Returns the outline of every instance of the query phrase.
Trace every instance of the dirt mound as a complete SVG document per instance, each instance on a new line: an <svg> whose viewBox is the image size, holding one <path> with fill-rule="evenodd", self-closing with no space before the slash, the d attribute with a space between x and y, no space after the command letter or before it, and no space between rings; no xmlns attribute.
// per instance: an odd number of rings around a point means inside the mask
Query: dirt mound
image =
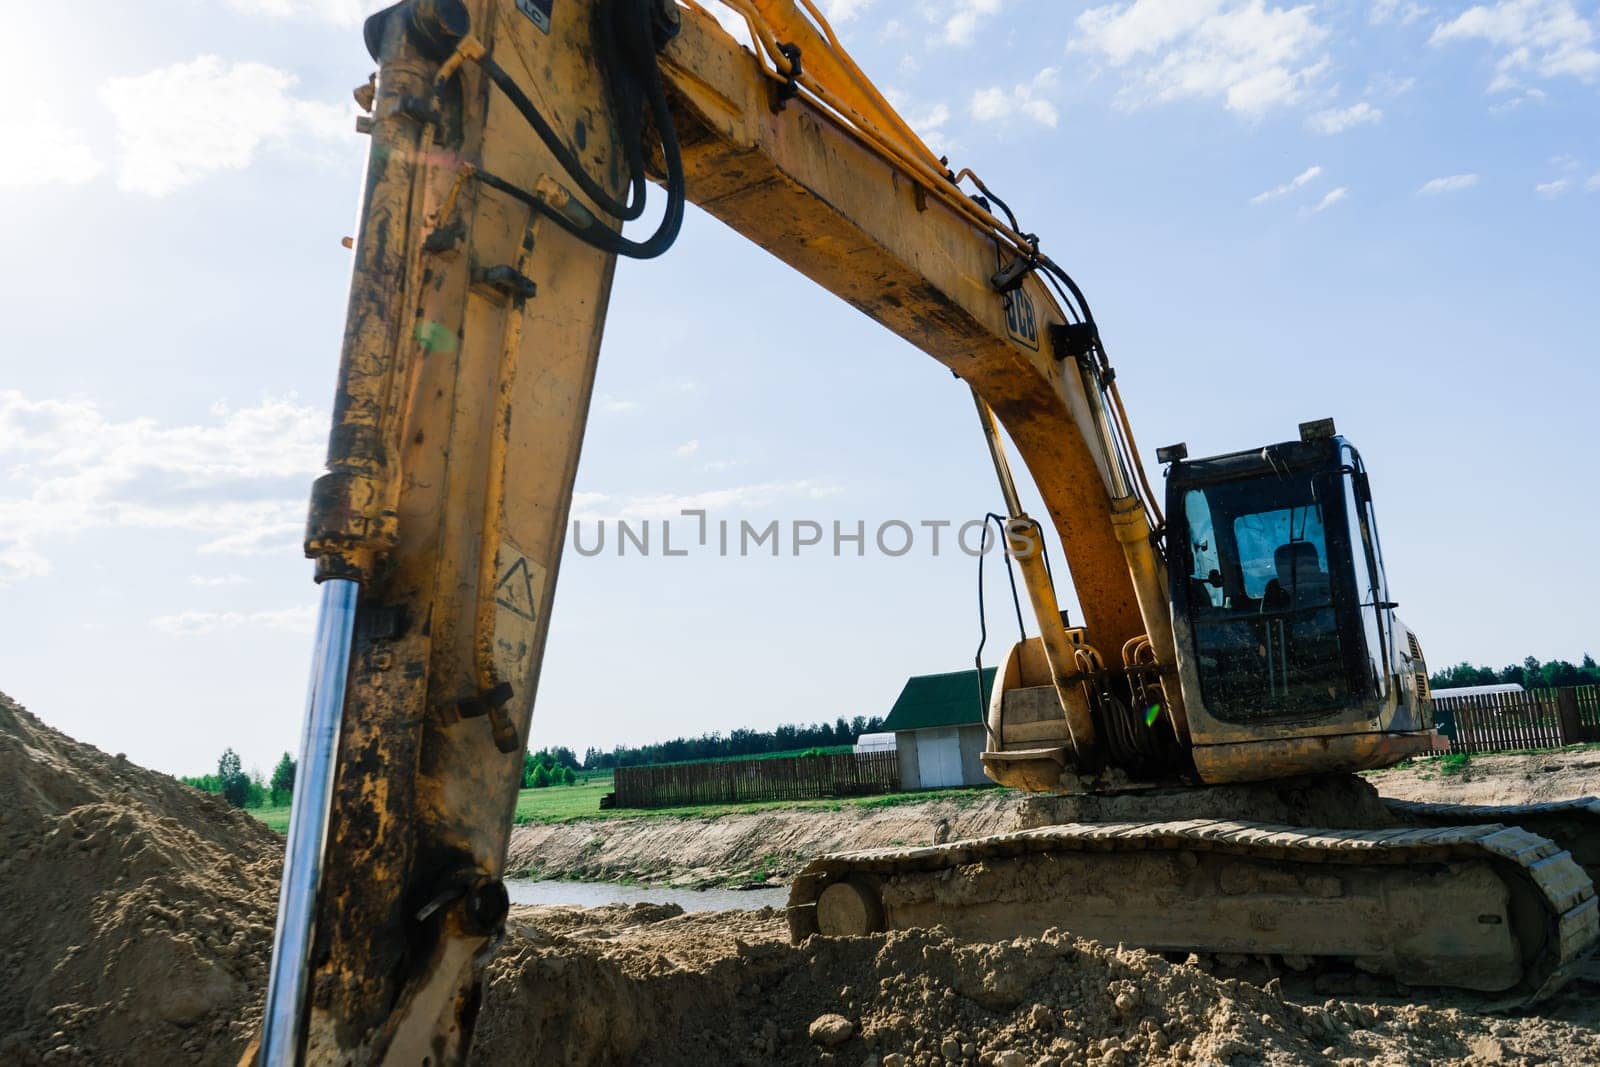
<svg viewBox="0 0 1600 1067"><path fill-rule="evenodd" d="M960 942L941 929L790 945L780 912L685 913L672 905L516 909L487 981L473 1057L478 1063L826 1063L859 1067L928 1067L948 1063L1014 1067L1068 1064L1267 1063L1600 1062L1600 1013L1587 980L1525 1018L1484 1017L1435 994L1424 1004L1361 995L1331 1000L1312 989L1214 974L1198 962L1176 963L1146 952L1106 947L1058 932L997 944ZM269 951L282 839L218 800L64 737L0 696L0 966L0 1063L235 1063L258 1023ZM926 825L926 814L898 813L907 834ZM695 842L676 841L693 863Z"/></svg>
<svg viewBox="0 0 1600 1067"><path fill-rule="evenodd" d="M512 1062L534 1047L568 1063L830 1063L887 1067L945 1064L1021 1065L1366 1062L1407 1063L1524 1061L1593 1062L1600 1054L1600 1036L1592 1024L1543 1016L1510 1023L1453 1008L1286 995L1275 980L1258 986L1138 950L1115 949L1055 932L1002 944L963 944L939 929L848 939L814 939L792 947L775 912L715 914L612 909L517 909L507 945L491 968L473 1059L482 1064Z"/></svg>
<svg viewBox="0 0 1600 1067"><path fill-rule="evenodd" d="M0 694L0 928L0 953L8 978L0 987L0 1017L7 1021L0 1042L0 1062L231 1062L245 1046L245 1021L257 1016L264 988L282 841L251 817L170 778L70 740Z"/></svg>

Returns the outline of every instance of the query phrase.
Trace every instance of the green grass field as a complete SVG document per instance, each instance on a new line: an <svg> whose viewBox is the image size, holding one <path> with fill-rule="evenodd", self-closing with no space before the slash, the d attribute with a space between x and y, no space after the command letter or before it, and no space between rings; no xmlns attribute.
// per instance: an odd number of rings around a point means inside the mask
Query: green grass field
<svg viewBox="0 0 1600 1067"><path fill-rule="evenodd" d="M551 824L635 817L687 817L706 818L774 810L841 811L851 807L862 808L887 807L945 799L963 803L974 802L999 787L989 786L900 793L863 797L759 802L735 804L708 804L669 808L599 810L600 798L613 790L613 777L598 775L581 784L520 790L513 819L516 824ZM289 807L246 809L271 828L281 833L288 829Z"/></svg>
<svg viewBox="0 0 1600 1067"><path fill-rule="evenodd" d="M635 817L687 817L708 818L773 810L807 810L840 811L850 807L868 808L887 807L947 798L969 803L997 788L992 786L900 793L861 797L774 801L730 804L706 804L667 808L598 810L600 797L612 790L612 778L595 778L585 785L520 791L514 819L517 824L548 824Z"/></svg>
<svg viewBox="0 0 1600 1067"><path fill-rule="evenodd" d="M281 833L286 833L288 827L290 810L288 804L283 806L246 809L249 813L264 823L271 829Z"/></svg>

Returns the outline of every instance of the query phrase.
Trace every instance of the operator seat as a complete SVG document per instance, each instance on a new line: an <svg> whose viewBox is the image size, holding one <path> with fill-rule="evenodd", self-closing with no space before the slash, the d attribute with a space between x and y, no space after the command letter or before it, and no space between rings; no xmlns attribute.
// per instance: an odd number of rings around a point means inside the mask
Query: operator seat
<svg viewBox="0 0 1600 1067"><path fill-rule="evenodd" d="M1274 554L1275 578L1269 581L1263 595L1262 608L1264 612L1281 611L1304 606L1326 605L1330 599L1331 585L1329 575L1321 568L1316 547L1309 542L1299 541L1278 546Z"/></svg>

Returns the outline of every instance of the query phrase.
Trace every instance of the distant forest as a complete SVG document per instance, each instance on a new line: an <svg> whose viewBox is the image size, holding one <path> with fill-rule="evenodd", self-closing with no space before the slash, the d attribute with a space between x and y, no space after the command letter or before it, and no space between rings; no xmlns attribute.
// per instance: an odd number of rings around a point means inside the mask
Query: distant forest
<svg viewBox="0 0 1600 1067"><path fill-rule="evenodd" d="M1591 655L1586 654L1578 666L1561 659L1543 663L1530 655L1519 665L1510 665L1497 670L1489 667L1475 667L1465 662L1430 675L1430 685L1435 688L1453 688L1469 686L1516 683L1527 689L1537 689L1600 684L1600 667Z"/></svg>
<svg viewBox="0 0 1600 1067"><path fill-rule="evenodd" d="M707 759L714 759L854 744L860 734L881 731L885 721L882 716L857 716L853 719L838 718L834 723L781 725L770 731L735 729L725 736L719 732L692 738L679 738L635 747L622 745L608 751L592 747L587 749L582 760L582 769L586 771Z"/></svg>

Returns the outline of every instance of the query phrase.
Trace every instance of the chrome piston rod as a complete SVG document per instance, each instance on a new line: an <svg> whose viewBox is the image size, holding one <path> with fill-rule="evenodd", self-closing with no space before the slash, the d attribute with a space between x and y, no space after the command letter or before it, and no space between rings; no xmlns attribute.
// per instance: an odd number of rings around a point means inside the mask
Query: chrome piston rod
<svg viewBox="0 0 1600 1067"><path fill-rule="evenodd" d="M330 579L323 582L299 762L297 766L258 1061L264 1067L296 1064L299 1059L318 890L323 864L334 771L360 584L352 580Z"/></svg>

